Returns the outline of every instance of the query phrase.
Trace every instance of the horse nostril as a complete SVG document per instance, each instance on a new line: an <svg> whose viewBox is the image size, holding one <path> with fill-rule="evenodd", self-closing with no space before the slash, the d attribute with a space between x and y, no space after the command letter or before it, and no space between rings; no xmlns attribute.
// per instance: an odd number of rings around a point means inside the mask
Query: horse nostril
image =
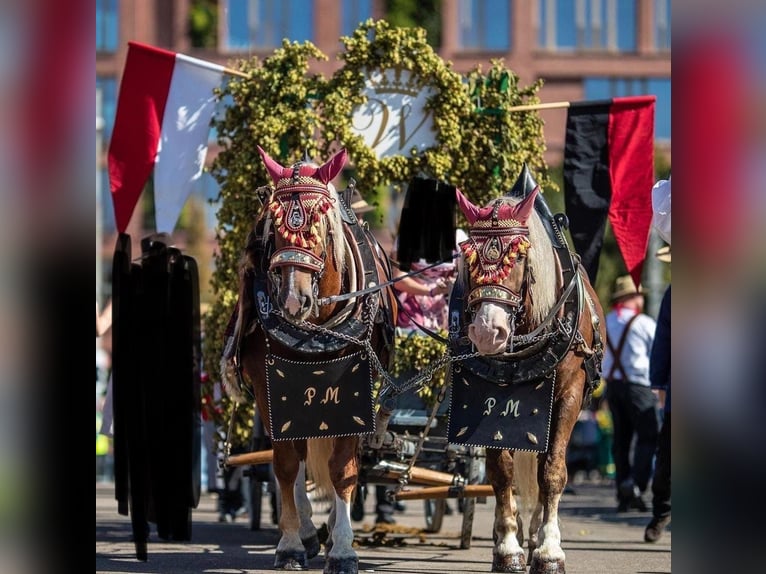
<svg viewBox="0 0 766 574"><path fill-rule="evenodd" d="M310 309L312 305L312 301L309 297L305 296L300 297L301 311L305 313L306 312Z"/></svg>
<svg viewBox="0 0 766 574"><path fill-rule="evenodd" d="M507 340L509 332L505 327L501 326L495 326L494 333L493 331L494 339L495 343L503 343Z"/></svg>

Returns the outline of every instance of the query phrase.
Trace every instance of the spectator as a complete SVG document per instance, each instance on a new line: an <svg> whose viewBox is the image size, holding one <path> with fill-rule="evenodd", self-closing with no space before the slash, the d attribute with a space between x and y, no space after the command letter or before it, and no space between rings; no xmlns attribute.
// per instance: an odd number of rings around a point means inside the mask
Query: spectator
<svg viewBox="0 0 766 574"><path fill-rule="evenodd" d="M658 316L657 327L650 362L650 376L652 388L660 389L662 402L664 402L664 415L658 442L655 470L652 482L653 504L653 516L645 531L645 542L656 542L662 535L671 518L671 413L671 340L670 336L671 316L671 285L665 291Z"/></svg>
<svg viewBox="0 0 766 574"><path fill-rule="evenodd" d="M653 504L653 516L646 528L644 538L646 542L655 542L660 539L671 519L671 286L669 285L664 294L659 311L655 336L650 358L650 378L652 388L658 389L663 407L663 420L657 447L655 468L652 482ZM653 189L654 225L661 237L670 244L671 238L671 185L670 180L658 182ZM666 263L671 263L671 250L669 244L657 251L657 258Z"/></svg>
<svg viewBox="0 0 766 574"><path fill-rule="evenodd" d="M655 320L643 313L644 299L642 291L638 289L630 275L617 277L611 300L613 308L606 317L607 345L603 366L607 386L606 390L607 400L612 416L614 432L612 451L615 465L618 507L616 512L626 512L632 509L646 511L647 507L643 497L650 479L658 432L658 408L657 397L650 387L649 372L649 358L654 338L656 325ZM636 441L632 458L631 450L634 437Z"/></svg>

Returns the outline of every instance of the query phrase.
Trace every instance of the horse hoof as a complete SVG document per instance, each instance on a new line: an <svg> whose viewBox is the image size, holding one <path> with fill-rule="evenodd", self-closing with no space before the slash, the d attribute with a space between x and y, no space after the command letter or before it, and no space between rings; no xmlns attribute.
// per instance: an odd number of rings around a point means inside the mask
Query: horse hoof
<svg viewBox="0 0 766 574"><path fill-rule="evenodd" d="M358 558L354 557L336 558L328 557L324 569L323 574L358 574Z"/></svg>
<svg viewBox="0 0 766 574"><path fill-rule="evenodd" d="M274 565L276 569L287 570L302 570L307 569L308 561L306 552L296 551L293 550L289 551L277 551Z"/></svg>
<svg viewBox="0 0 766 574"><path fill-rule="evenodd" d="M307 559L311 559L318 555L320 551L320 544L319 539L317 534L315 534L307 538L301 540L306 552Z"/></svg>
<svg viewBox="0 0 766 574"><path fill-rule="evenodd" d="M530 574L566 574L565 563L563 559L545 560L537 557L533 557L530 569Z"/></svg>
<svg viewBox="0 0 766 574"><path fill-rule="evenodd" d="M526 559L523 551L517 553L503 556L495 553L493 555L492 572L517 573L526 572Z"/></svg>

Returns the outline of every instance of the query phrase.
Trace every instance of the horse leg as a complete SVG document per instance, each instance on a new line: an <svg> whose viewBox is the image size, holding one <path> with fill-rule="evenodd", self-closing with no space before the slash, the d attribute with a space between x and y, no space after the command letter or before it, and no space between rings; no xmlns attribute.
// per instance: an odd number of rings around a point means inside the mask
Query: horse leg
<svg viewBox="0 0 766 574"><path fill-rule="evenodd" d="M538 499L530 519L528 543L528 562L532 562L533 551L539 546L539 530L542 524L543 508L543 504Z"/></svg>
<svg viewBox="0 0 766 574"><path fill-rule="evenodd" d="M307 494L306 485L306 463L301 459L295 485L294 496L300 524L299 529L299 535L308 559L310 559L318 555L320 550L320 544L316 528L311 519L313 513L312 506Z"/></svg>
<svg viewBox="0 0 766 574"><path fill-rule="evenodd" d="M486 461L488 479L493 488L496 500L494 525L493 529L494 537L492 572L526 572L526 560L524 552L518 541L517 507L512 488L513 476L513 457L510 451L497 449L487 449Z"/></svg>
<svg viewBox="0 0 766 574"><path fill-rule="evenodd" d="M281 510L279 525L282 534L276 550L275 561L275 568L286 570L295 570L307 568L307 554L300 536L300 521L295 501L294 486L299 473L300 462L298 453L291 442L277 441L273 443L274 452L273 461L275 475L279 483L281 502Z"/></svg>
<svg viewBox="0 0 766 574"><path fill-rule="evenodd" d="M325 543L325 557L327 558L332 548L332 538L331 534L334 528L336 520L336 512L337 508L333 496L333 501L330 512L328 516L327 526L328 530L328 535L327 539Z"/></svg>
<svg viewBox="0 0 766 574"><path fill-rule="evenodd" d="M558 506L567 481L567 471L565 458L567 445L580 409L581 401L574 396L577 390L558 398L554 407L554 422L552 426L552 440L547 454L540 460L538 472L538 481L540 485L540 500L543 506L543 524L539 531L540 545L533 551L530 574L565 574L565 554L561 546L561 538L558 515ZM567 388L567 384L562 384L562 388Z"/></svg>
<svg viewBox="0 0 766 574"><path fill-rule="evenodd" d="M323 574L358 574L358 557L352 546L354 536L350 518L351 498L357 482L358 474L357 450L359 438L354 436L336 438L334 450L328 462L330 475L335 490L334 521L328 542L329 549Z"/></svg>

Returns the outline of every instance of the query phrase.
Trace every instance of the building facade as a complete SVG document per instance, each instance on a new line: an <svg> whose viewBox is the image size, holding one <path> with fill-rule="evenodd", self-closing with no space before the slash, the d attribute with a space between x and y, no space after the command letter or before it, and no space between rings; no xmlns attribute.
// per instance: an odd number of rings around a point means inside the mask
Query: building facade
<svg viewBox="0 0 766 574"><path fill-rule="evenodd" d="M441 26L438 53L462 74L479 65L488 68L491 59L500 58L519 75L523 85L543 78L542 102L585 100L654 93L657 97L655 133L658 149L670 159L671 115L670 0L444 0L438 2ZM351 33L365 18L386 18L386 0L96 0L96 75L102 103L104 149L108 144L116 110L119 81L125 62L128 41L137 41L227 65L236 58L267 57L286 38L297 41L309 40L330 57L328 61L317 63L315 71L330 76L339 65L337 56L342 47L338 37ZM542 111L548 150L546 158L551 166L562 162L566 115L565 108ZM104 227L108 231L112 225L109 201L105 201ZM101 179L104 190L109 194L105 170ZM208 32L200 39L200 30Z"/></svg>

